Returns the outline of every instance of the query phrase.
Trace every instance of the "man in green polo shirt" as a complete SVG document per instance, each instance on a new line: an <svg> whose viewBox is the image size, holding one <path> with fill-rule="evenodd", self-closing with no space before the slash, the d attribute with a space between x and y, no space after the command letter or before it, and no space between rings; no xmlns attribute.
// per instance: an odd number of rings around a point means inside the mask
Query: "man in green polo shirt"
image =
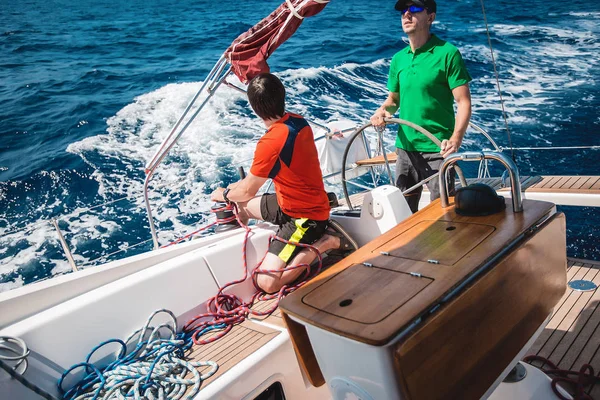
<svg viewBox="0 0 600 400"><path fill-rule="evenodd" d="M390 68L387 86L389 93L387 98L371 119L374 126L384 126L383 117L391 117L399 108L399 117L422 127L429 131L442 142L441 149L422 134L407 126L401 125L398 131L396 143L398 157L396 164L396 185L403 191L437 172L444 158L460 148L471 114L471 99L468 83L471 79L460 53L456 47L432 34L430 28L436 16L437 6L435 0L398 0L395 7L401 14L403 31L408 35L409 45L394 55ZM422 186L405 195L411 210L416 213L422 191ZM435 178L427 183L433 200L439 197L439 179ZM454 175L452 171L448 178L448 185L451 196L454 191ZM457 104L456 117L454 110L455 100Z"/></svg>

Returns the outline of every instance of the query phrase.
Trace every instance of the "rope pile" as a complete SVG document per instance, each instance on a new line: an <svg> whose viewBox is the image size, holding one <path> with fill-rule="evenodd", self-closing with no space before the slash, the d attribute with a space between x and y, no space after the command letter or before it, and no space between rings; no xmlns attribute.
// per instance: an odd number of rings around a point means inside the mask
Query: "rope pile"
<svg viewBox="0 0 600 400"><path fill-rule="evenodd" d="M307 248L316 253L318 262L311 274L311 264L301 264L276 270L268 270L260 268L267 254L264 255L252 273L252 280L256 291L248 303L236 296L223 293L227 288L245 281L249 274L246 249L251 229L241 221L236 206L232 204L225 207L211 210L216 213L224 211L234 211L234 216L226 218L217 218L214 222L172 242L164 247L179 243L217 224L223 224L235 221L245 230L242 255L243 263L243 277L222 287L216 295L207 301L208 312L195 317L184 326L182 333L176 334L177 321L173 313L167 310L159 310L152 314L144 326L135 332L125 341L117 339L108 340L93 349L87 357L85 362L74 365L62 375L58 385L64 399L70 400L97 399L105 400L130 398L137 399L164 400L192 399L199 392L201 383L215 373L218 367L215 362L188 362L184 360L184 353L192 347L193 343L200 345L213 342L224 336L237 324L242 322L251 315L260 316L270 315L277 307L282 298L305 284L312 275L320 273L322 266L322 256L314 246L287 241L272 234L269 240L277 240L303 248ZM304 274L292 285L284 285L276 294L266 294L257 286L256 279L258 274L288 271L305 267ZM115 343L119 344L121 348L116 360L101 369L94 365L90 360L94 353L104 346ZM84 367L87 375L75 385L66 390L64 386L65 379L74 371ZM159 313L167 313L171 318L171 324L162 324L154 328L150 327L151 320ZM258 311L250 309L256 301L278 299L268 310ZM138 335L138 340L134 350L127 352L128 345ZM205 374L200 376L196 367L213 367ZM219 331L217 335L203 340L204 335L215 330ZM170 333L167 339L160 338L160 330L166 330ZM193 374L193 379L184 379L189 371ZM193 387L186 396L189 386ZM146 339L147 331L151 332Z"/></svg>
<svg viewBox="0 0 600 400"><path fill-rule="evenodd" d="M211 361L190 362L185 360L185 352L193 346L189 336L176 332L177 320L173 313L167 310L158 310L153 313L142 328L137 330L124 341L117 339L108 340L92 350L83 363L76 364L64 372L58 384L62 397L67 400L100 399L104 400L115 399L132 399L167 400L191 399L197 394L203 381L209 378L217 371L218 365ZM103 368L99 368L90 361L94 353L101 348L116 342L121 348L116 360ZM84 368L86 376L71 388L64 390L64 381L74 370ZM161 313L167 313L171 320L154 327L149 326L154 317ZM200 375L196 367L212 367L207 373ZM128 346L137 336L138 338L134 349L128 352ZM161 332L168 332L168 338L161 337ZM189 372L193 375L191 379L184 379Z"/></svg>
<svg viewBox="0 0 600 400"><path fill-rule="evenodd" d="M310 249L316 253L318 262L312 272L310 264L304 263L291 267L287 266L283 268L274 270L268 270L260 268L267 254L264 255L252 273L252 280L256 291L249 301L245 302L237 296L223 293L227 288L245 281L249 275L246 250L248 239L251 229L241 221L235 204L227 206L234 211L235 217L240 225L245 231L242 254L243 266L243 278L229 283L223 286L216 295L207 301L207 312L196 316L184 326L183 331L192 338L194 343L200 345L213 342L226 335L236 324L240 324L251 315L258 316L267 316L277 309L280 300L288 294L303 286L309 278L319 273L322 268L322 256L314 246L287 241L273 234L268 241L278 240L284 243ZM267 294L258 287L256 281L257 275L261 273L273 273L293 270L305 267L305 273L292 285L284 285L277 293ZM273 306L263 312L250 309L256 301L272 300L277 299ZM215 329L221 329L219 333L207 339L202 339L203 335Z"/></svg>

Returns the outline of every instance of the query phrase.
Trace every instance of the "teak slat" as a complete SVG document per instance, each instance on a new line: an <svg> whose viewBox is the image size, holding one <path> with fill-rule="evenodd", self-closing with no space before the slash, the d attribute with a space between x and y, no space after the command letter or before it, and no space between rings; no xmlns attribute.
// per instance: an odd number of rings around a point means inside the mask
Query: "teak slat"
<svg viewBox="0 0 600 400"><path fill-rule="evenodd" d="M368 192L369 191L366 191L358 193L349 196L351 204L355 207L361 207L364 201L364 198ZM346 206L346 199L342 197L338 199L338 202L340 206Z"/></svg>
<svg viewBox="0 0 600 400"><path fill-rule="evenodd" d="M547 358L561 369L578 371L585 364L590 364L595 371L600 370L600 292L597 288L595 292L579 292L568 289L566 295L567 299L561 307L556 309L549 323L527 354L536 354ZM595 283L600 281L600 263L586 260L570 259L569 275L571 280L580 279L593 279ZM600 398L600 391L598 384L589 394L594 398ZM540 363L535 362L534 365L541 367ZM569 392L570 387L563 387Z"/></svg>
<svg viewBox="0 0 600 400"><path fill-rule="evenodd" d="M565 184L565 187L569 189L576 190L580 188L580 183L581 181L586 179L586 177L574 177L574 179L572 179Z"/></svg>
<svg viewBox="0 0 600 400"><path fill-rule="evenodd" d="M590 182L593 178L594 177L587 176L583 176L577 181L576 186L576 188L582 190L589 190L589 189L591 186Z"/></svg>
<svg viewBox="0 0 600 400"><path fill-rule="evenodd" d="M552 185L549 185L550 188L560 188L572 177L568 176L565 176L561 177L554 177L557 178Z"/></svg>
<svg viewBox="0 0 600 400"><path fill-rule="evenodd" d="M524 191L539 192L577 193L588 194L600 194L600 177L596 176L548 176L543 177L542 181L535 184L528 188L523 188Z"/></svg>
<svg viewBox="0 0 600 400"><path fill-rule="evenodd" d="M191 361L214 361L220 366L216 373L202 384L203 387L211 383L245 358L253 353L281 332L246 320L242 324L234 326L232 330L226 335L215 342L204 345L196 345L189 357ZM205 338L214 337L217 333L212 331L211 334L205 336ZM206 367L199 370L202 373L206 372L210 367Z"/></svg>
<svg viewBox="0 0 600 400"><path fill-rule="evenodd" d="M384 165L385 161L383 155L380 155L375 157L367 159L356 161L357 166L367 166ZM397 159L397 154L394 152L387 154L387 158L389 163L391 164L395 164Z"/></svg>
<svg viewBox="0 0 600 400"><path fill-rule="evenodd" d="M592 184L591 189L594 190L600 190L600 178L599 176L597 181Z"/></svg>
<svg viewBox="0 0 600 400"><path fill-rule="evenodd" d="M263 316L251 315L248 319L255 321L259 321L271 324L280 327L286 327L282 319L280 310L278 308L274 310L272 314L267 316ZM271 299L273 300L262 301L256 302L251 309L259 312L263 312L269 310L277 301L277 299Z"/></svg>
<svg viewBox="0 0 600 400"><path fill-rule="evenodd" d="M571 176L567 179L563 181L563 177L559 176L555 177L554 176L555 182L552 186L549 186L553 189L557 189L566 188L570 187L570 186L575 179L576 181L578 177ZM560 183L560 187L556 187L557 184Z"/></svg>
<svg viewBox="0 0 600 400"><path fill-rule="evenodd" d="M589 292L579 292L573 291L565 303L561 308L562 312L557 315L557 317L563 316L559 324L541 349L537 354L548 359L564 337L574 322L579 310L586 304L590 296ZM583 276L578 277L577 279L593 279L598 271L595 270L591 270L587 269L582 269Z"/></svg>
<svg viewBox="0 0 600 400"><path fill-rule="evenodd" d="M576 338L569 343L566 341L560 342L559 349L563 350L564 346L564 353L557 366L562 369L579 369L585 363L590 363L595 352L597 351L600 344L599 330L600 322L600 309L598 306L600 303L600 294L597 293L581 312L578 316L576 326L579 327ZM556 359L562 353L558 351L553 354L552 358Z"/></svg>
<svg viewBox="0 0 600 400"><path fill-rule="evenodd" d="M539 188L548 188L552 187L553 184L560 179L560 177L550 176L546 176L544 177L543 177L542 181L535 185L534 186L534 187Z"/></svg>
<svg viewBox="0 0 600 400"><path fill-rule="evenodd" d="M561 360L559 363L570 353L577 348L574 344L593 313L593 308L589 309L589 305L595 301L600 300L600 293L594 292L583 292L577 303L574 304L573 309L576 312L571 312L565 320L565 325L569 323L565 333L560 341L552 351L551 357ZM595 274L588 274L585 279L591 280L598 285L600 285L600 271L596 270ZM577 354L573 355L576 359Z"/></svg>

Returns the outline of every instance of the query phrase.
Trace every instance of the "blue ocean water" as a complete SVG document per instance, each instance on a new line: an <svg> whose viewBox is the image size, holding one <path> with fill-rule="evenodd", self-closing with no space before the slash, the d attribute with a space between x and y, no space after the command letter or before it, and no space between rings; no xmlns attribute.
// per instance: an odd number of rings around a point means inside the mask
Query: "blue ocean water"
<svg viewBox="0 0 600 400"><path fill-rule="evenodd" d="M0 292L70 270L50 221L56 218L80 266L84 267L152 249L143 202L143 168L201 84L205 76L232 40L277 7L281 0L242 1L90 0L27 0L16 2L0 0L0 261ZM486 8L513 145L519 147L600 145L600 2L535 0L522 6L506 0L486 0ZM391 56L406 45L399 14L393 10L393 0L332 0L322 13L305 21L297 33L270 58L271 69L283 79L289 92L288 108L322 124L342 119L363 123L386 96L385 81ZM223 87L185 135L153 179L151 198L163 242L202 223L210 206L208 196L213 188L236 179L236 166L250 164L254 142L264 130L239 93ZM460 48L472 76L473 121L487 129L501 146L508 146L480 1L439 0L435 33ZM597 150L516 151L515 156L522 175L600 175ZM568 215L568 256L600 260L598 208L561 207ZM465 149L481 148L485 142L478 135L469 134ZM142 242L135 248L115 254L118 250Z"/></svg>

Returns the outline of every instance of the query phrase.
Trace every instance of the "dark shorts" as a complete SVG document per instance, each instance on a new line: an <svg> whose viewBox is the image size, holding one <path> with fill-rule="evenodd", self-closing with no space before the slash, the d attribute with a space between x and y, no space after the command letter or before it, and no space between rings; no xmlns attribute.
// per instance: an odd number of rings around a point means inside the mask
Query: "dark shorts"
<svg viewBox="0 0 600 400"><path fill-rule="evenodd" d="M402 149L397 148L396 177L396 185L402 192L430 176L438 172L444 159L440 153L418 152L408 152ZM418 204L423 190L422 186L404 195L412 211L415 212L418 210ZM432 201L440 197L439 180L437 176L426 184L430 192L430 200ZM453 168L450 168L447 177L447 185L450 197L454 195L455 179L455 173Z"/></svg>
<svg viewBox="0 0 600 400"><path fill-rule="evenodd" d="M261 215L263 220L280 226L276 235L281 238L292 242L306 244L312 244L323 236L328 226L328 221L317 221L304 218L294 218L284 213L277 202L276 194L264 194L261 199L260 207ZM276 255L287 264L302 248L273 239L269 247L269 252Z"/></svg>

